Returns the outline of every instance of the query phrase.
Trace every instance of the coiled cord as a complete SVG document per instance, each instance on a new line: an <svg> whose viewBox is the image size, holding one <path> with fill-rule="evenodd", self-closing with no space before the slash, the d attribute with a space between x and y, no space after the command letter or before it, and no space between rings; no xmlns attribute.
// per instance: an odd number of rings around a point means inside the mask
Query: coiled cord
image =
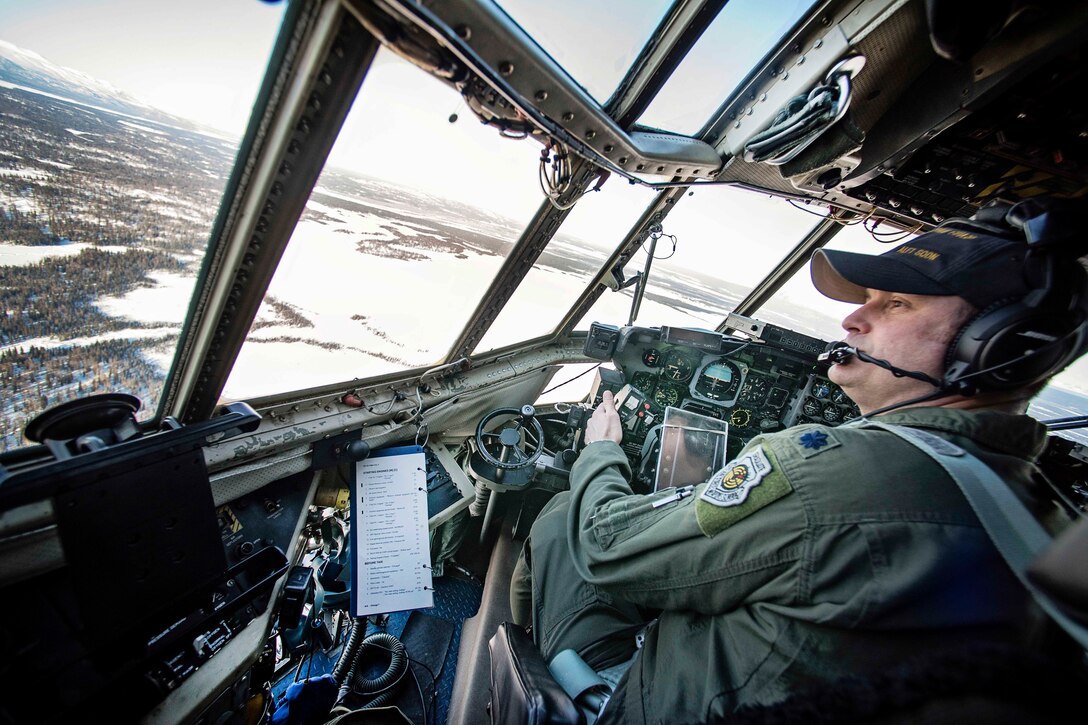
<svg viewBox="0 0 1088 725"><path fill-rule="evenodd" d="M354 664L357 653L365 631L365 620L355 619L352 623L349 637L333 670L333 677L341 688L337 700L342 700L348 693L350 689L350 680L348 676Z"/></svg>
<svg viewBox="0 0 1088 725"><path fill-rule="evenodd" d="M350 692L360 697L364 707L379 707L394 701L399 684L408 670L408 657L403 644L393 635L383 632L379 632L366 637L359 643L357 651L350 659L351 664L346 673L340 689L340 700ZM376 655L384 659L387 652L389 661L384 673L372 678L363 675L368 666L375 661L366 661ZM362 627L353 627L346 650L351 644L351 640ZM339 662L334 673L341 669Z"/></svg>

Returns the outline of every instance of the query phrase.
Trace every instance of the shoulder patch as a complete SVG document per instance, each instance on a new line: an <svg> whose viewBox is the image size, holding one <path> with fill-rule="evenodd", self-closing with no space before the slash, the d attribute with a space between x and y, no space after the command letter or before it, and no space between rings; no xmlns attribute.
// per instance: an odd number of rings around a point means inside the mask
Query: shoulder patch
<svg viewBox="0 0 1088 725"><path fill-rule="evenodd" d="M746 454L728 463L711 477L696 503L696 518L701 531L710 538L740 520L791 492L792 487L771 453L762 446L757 446Z"/></svg>
<svg viewBox="0 0 1088 725"><path fill-rule="evenodd" d="M793 444L802 457L809 458L841 445L841 443L835 436L831 430L815 429L799 433L793 435L790 439Z"/></svg>

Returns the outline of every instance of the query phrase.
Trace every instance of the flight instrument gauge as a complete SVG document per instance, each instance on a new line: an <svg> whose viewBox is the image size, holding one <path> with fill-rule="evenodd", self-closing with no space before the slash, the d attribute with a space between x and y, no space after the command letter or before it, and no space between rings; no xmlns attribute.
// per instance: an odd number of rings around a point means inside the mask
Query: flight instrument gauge
<svg viewBox="0 0 1088 725"><path fill-rule="evenodd" d="M652 400L659 406L663 408L671 406L675 407L679 406L683 396L683 390L671 384L663 384L654 392Z"/></svg>
<svg viewBox="0 0 1088 725"><path fill-rule="evenodd" d="M643 353L642 360L644 365L651 368L658 367L662 361L662 354L657 348L649 348Z"/></svg>
<svg viewBox="0 0 1088 725"><path fill-rule="evenodd" d="M731 403L737 399L743 380L744 375L747 371L746 367L725 359L720 359L705 366L699 373L691 389L693 396L709 401L720 403Z"/></svg>
<svg viewBox="0 0 1088 725"><path fill-rule="evenodd" d="M679 382L687 382L692 376L695 370L696 365L696 361L691 353L678 349L671 352L665 357L663 365L663 374L667 379Z"/></svg>
<svg viewBox="0 0 1088 725"><path fill-rule="evenodd" d="M822 417L823 409L821 404L816 400L812 398L806 398L801 409L805 415L812 418L818 418Z"/></svg>
<svg viewBox="0 0 1088 725"><path fill-rule="evenodd" d="M833 404L829 403L825 407L823 411L823 418L827 423L836 424L842 421L843 415L843 410Z"/></svg>
<svg viewBox="0 0 1088 725"><path fill-rule="evenodd" d="M631 380L631 385L645 394L648 395L652 394L655 385L657 381L655 373L644 371L640 371L633 374Z"/></svg>
<svg viewBox="0 0 1088 725"><path fill-rule="evenodd" d="M831 387L828 383L821 381L814 382L811 390L811 394L818 399L826 399L830 397L831 393Z"/></svg>
<svg viewBox="0 0 1088 725"><path fill-rule="evenodd" d="M752 403L757 406L761 405L766 397L769 390L769 383L767 378L757 375L752 375L746 379L741 391L741 401Z"/></svg>
<svg viewBox="0 0 1088 725"><path fill-rule="evenodd" d="M830 399L834 402L841 405L851 404L851 402L849 398L842 389L836 387L833 391Z"/></svg>
<svg viewBox="0 0 1088 725"><path fill-rule="evenodd" d="M730 424L739 427L748 427L752 421L752 411L742 408L734 408L731 413L729 420Z"/></svg>

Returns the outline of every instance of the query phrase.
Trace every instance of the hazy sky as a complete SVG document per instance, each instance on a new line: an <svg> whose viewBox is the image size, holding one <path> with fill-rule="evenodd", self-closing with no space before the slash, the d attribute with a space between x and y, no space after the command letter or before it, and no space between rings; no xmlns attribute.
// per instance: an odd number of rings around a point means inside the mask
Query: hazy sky
<svg viewBox="0 0 1088 725"><path fill-rule="evenodd" d="M103 80L163 110L239 136L245 129L287 3L256 0L110 0L0 0L0 38L40 55L56 64L76 69Z"/></svg>

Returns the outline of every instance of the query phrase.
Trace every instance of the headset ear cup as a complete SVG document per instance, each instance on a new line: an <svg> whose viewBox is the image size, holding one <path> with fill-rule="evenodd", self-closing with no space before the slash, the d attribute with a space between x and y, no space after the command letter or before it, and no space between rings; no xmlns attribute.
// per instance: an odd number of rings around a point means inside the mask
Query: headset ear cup
<svg viewBox="0 0 1088 725"><path fill-rule="evenodd" d="M987 390L1008 390L1028 386L1060 370L1073 354L1081 338L1077 332L1083 324L1079 314L1066 310L1031 307L1019 301L1011 302L1005 300L986 308L964 325L950 344L946 357L945 384L949 390L965 395Z"/></svg>
<svg viewBox="0 0 1088 725"><path fill-rule="evenodd" d="M945 355L943 385L946 390L967 396L975 394L979 388L977 380L963 381L963 378L978 370L976 363L978 344L974 341L977 337L978 323L987 319L995 311L1008 305L1009 300L1000 300L983 309L962 325L949 344Z"/></svg>

